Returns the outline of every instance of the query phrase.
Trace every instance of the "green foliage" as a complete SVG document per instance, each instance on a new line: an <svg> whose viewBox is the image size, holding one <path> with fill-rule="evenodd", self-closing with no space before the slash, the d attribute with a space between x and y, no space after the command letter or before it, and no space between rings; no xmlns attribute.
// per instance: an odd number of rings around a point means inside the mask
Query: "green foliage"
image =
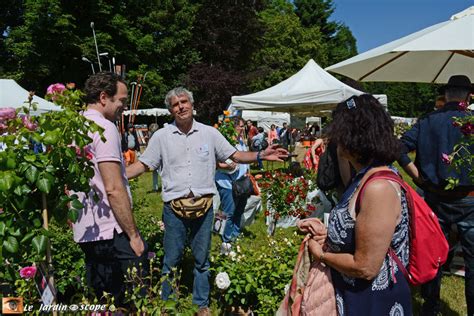
<svg viewBox="0 0 474 316"><path fill-rule="evenodd" d="M319 25L323 34L324 34L325 40L330 40L337 31L338 25L336 22L330 22L329 19L334 10L333 0L294 0L295 9L295 13L297 14L301 21L302 26L309 27Z"/></svg>
<svg viewBox="0 0 474 316"><path fill-rule="evenodd" d="M12 3L13 8L0 15L0 19L4 18L7 24L7 35L4 44L4 53L10 63L4 63L0 69L1 76L15 78L28 89L42 91L51 81L84 82L91 69L90 65L81 60L83 55L94 63L98 72L98 65L94 41L90 22L94 21L94 27L100 52L108 52L110 57L114 56L117 65L125 64L131 80L137 80L138 76L148 73L141 104L142 108L152 107L162 104L166 91L179 83L191 64L196 62L200 56L194 49L182 49L190 46L189 41L193 36L192 31L198 6L186 0L134 1L113 2L102 0L95 1L35 0L26 0ZM101 58L102 70L109 70L108 62L106 58ZM0 41L0 57L2 53L2 45Z"/></svg>
<svg viewBox="0 0 474 316"><path fill-rule="evenodd" d="M467 170L471 182L474 182L474 156L473 152L474 146L474 117L471 110L467 109L468 104L463 103L463 107L466 108L466 115L461 117L457 117L453 118L453 125L459 128L462 134L462 136L453 148L453 152L450 154L447 163L450 163L453 169L459 172L462 169ZM459 179L451 177L447 179L448 183L445 189L452 189L459 185Z"/></svg>
<svg viewBox="0 0 474 316"><path fill-rule="evenodd" d="M327 45L323 40L322 34L318 26L315 26L306 28L302 27L298 17L293 11L292 5L284 1L278 1L276 0L271 2L270 6L259 14L259 18L261 22L265 27L265 33L262 38L263 46L253 57L253 61L254 69L258 75L252 82L250 86L252 91L264 89L281 81L289 77L305 65L308 60L312 58L318 63L322 65L327 64Z"/></svg>
<svg viewBox="0 0 474 316"><path fill-rule="evenodd" d="M237 133L235 129L234 123L229 118L225 118L222 122L219 123L217 127L219 131L226 139L230 144L234 146L238 143L237 138Z"/></svg>
<svg viewBox="0 0 474 316"><path fill-rule="evenodd" d="M259 49L263 30L261 23L257 17L257 13L262 7L262 1L245 0L233 1L227 0L223 1L201 0L193 32L192 47L199 53L200 61L188 69L185 82L195 93L197 102L195 107L199 118L203 121L208 123L216 121L217 117L228 105L232 95L241 94L248 83L250 76L247 71L252 63L252 56Z"/></svg>
<svg viewBox="0 0 474 316"><path fill-rule="evenodd" d="M370 93L377 94L383 93L387 95L388 103L388 110L391 115L407 117L416 117L432 111L434 106L434 101L437 95L437 87L431 84L415 83L388 83L377 82L373 83L364 83L364 90Z"/></svg>
<svg viewBox="0 0 474 316"><path fill-rule="evenodd" d="M356 41L349 28L340 22L330 21L330 17L334 11L334 4L332 0L294 0L295 12L299 16L302 27L309 28L318 26L322 35L322 41L327 44L327 52L329 64L333 64L351 57L357 54ZM322 68L327 64L321 64Z"/></svg>
<svg viewBox="0 0 474 316"><path fill-rule="evenodd" d="M348 27L341 23L338 27L337 33L335 35L329 42L329 64L334 64L338 62L342 61L356 55L357 53L356 40Z"/></svg>
<svg viewBox="0 0 474 316"><path fill-rule="evenodd" d="M81 53L77 44L82 42L76 32L77 26L75 17L68 12L64 12L60 0L24 0L21 5L21 24L10 25L6 45L8 59L10 63L4 65L5 72L19 81L29 89L42 92L51 81L76 81L80 78L73 75L79 71Z"/></svg>
<svg viewBox="0 0 474 316"><path fill-rule="evenodd" d="M72 229L64 225L54 222L49 227L51 238L52 257L54 264L54 271L55 285L61 299L61 302L65 298L70 298L72 302L78 303L80 297L88 292L85 277L85 264L84 255L78 244L73 241L73 236Z"/></svg>
<svg viewBox="0 0 474 316"><path fill-rule="evenodd" d="M285 294L285 287L291 280L294 263L296 259L297 251L302 238L296 233L288 237L284 237L279 236L275 238L268 237L264 237L264 244L257 248L249 248L247 244L241 242L234 245L235 251L230 252L229 256L219 255L211 258L211 268L214 273L214 277L221 272L226 272L230 280L230 286L223 291L216 286L212 295L218 298L224 307L237 306L249 307L252 311L262 315L269 315L274 313Z"/></svg>
<svg viewBox="0 0 474 316"><path fill-rule="evenodd" d="M263 192L264 197L267 201L269 209L265 212L266 216L270 215L277 221L280 217L289 216L303 218L311 214L311 212L315 210L313 205L308 205L306 200L307 194L315 189L315 185L313 181L309 181L312 175L308 173L304 176L298 177L277 170L273 172L266 172L263 178L259 182Z"/></svg>
<svg viewBox="0 0 474 316"><path fill-rule="evenodd" d="M411 125L407 123L396 123L398 124L394 124L394 134L398 137L396 138L401 138L403 134L411 128Z"/></svg>
<svg viewBox="0 0 474 316"><path fill-rule="evenodd" d="M150 270L148 276L142 278L138 273L137 267L130 269L125 277L125 283L130 285L129 289L125 293L125 302L130 304L129 310L122 310L126 313L138 313L148 315L162 315L162 310L172 315L192 316L197 312L198 306L192 304L186 296L181 296L181 292L187 292L186 288L179 285L180 274L179 271L173 271L175 278L169 281L174 292L166 302L161 299L161 286L165 278L160 276L160 269L161 265L159 261L154 258L150 259ZM146 295L142 295L145 289Z"/></svg>

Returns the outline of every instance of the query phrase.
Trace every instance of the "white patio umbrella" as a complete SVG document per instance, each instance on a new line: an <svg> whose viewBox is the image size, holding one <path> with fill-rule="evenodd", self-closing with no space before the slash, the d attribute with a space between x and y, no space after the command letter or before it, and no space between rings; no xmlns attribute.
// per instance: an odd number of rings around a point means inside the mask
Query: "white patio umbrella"
<svg viewBox="0 0 474 316"><path fill-rule="evenodd" d="M341 74L359 81L378 81L411 82L446 83L451 75L465 75L474 81L474 5L467 9L452 16L450 20L432 26L402 38L381 46L326 68L327 71Z"/></svg>

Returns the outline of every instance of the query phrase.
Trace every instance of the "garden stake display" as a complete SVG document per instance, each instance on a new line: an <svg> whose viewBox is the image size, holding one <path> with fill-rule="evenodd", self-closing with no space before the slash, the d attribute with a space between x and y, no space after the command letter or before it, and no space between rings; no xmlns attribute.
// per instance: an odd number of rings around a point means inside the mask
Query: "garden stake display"
<svg viewBox="0 0 474 316"><path fill-rule="evenodd" d="M147 73L146 72L144 76L143 77L143 81L141 75L137 77L137 82L132 82L131 85L131 89L130 108L131 112L129 122L133 125L135 120L136 115L136 111L138 108L140 101L143 89L141 82L145 82L146 75Z"/></svg>
<svg viewBox="0 0 474 316"><path fill-rule="evenodd" d="M46 257L47 275L48 279L47 281L52 287L54 290L54 277L52 273L50 273L50 270L53 270L52 260L51 253L51 243L49 239L48 240L46 248ZM42 193L42 202L43 208L42 212L43 222L43 228L48 231L48 215L47 202L45 193ZM57 311L53 310L53 314L54 316L58 315ZM54 297L52 304L56 304L56 297Z"/></svg>

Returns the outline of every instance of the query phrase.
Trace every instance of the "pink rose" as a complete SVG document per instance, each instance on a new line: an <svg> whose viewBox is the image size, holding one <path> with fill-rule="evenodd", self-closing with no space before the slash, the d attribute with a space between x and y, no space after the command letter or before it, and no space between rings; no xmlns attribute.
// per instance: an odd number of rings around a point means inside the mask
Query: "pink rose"
<svg viewBox="0 0 474 316"><path fill-rule="evenodd" d="M469 106L467 102L461 101L463 102L459 102L458 109L461 111L467 111L468 107Z"/></svg>
<svg viewBox="0 0 474 316"><path fill-rule="evenodd" d="M31 279L35 276L37 269L35 266L29 266L22 268L19 272L21 277L24 279Z"/></svg>
<svg viewBox="0 0 474 316"><path fill-rule="evenodd" d="M0 108L0 122L3 122L8 120L13 119L16 117L16 112L14 108L8 107L6 108Z"/></svg>
<svg viewBox="0 0 474 316"><path fill-rule="evenodd" d="M451 164L452 160L452 157L451 157L445 153L443 153L442 156L441 160L444 162L442 163L449 164L447 165Z"/></svg>
<svg viewBox="0 0 474 316"><path fill-rule="evenodd" d="M38 125L34 122L32 122L28 116L22 116L21 119L23 124L28 130L32 131L36 130L37 126Z"/></svg>
<svg viewBox="0 0 474 316"><path fill-rule="evenodd" d="M86 159L91 160L93 159L93 154L90 146L86 146L84 149Z"/></svg>
<svg viewBox="0 0 474 316"><path fill-rule="evenodd" d="M468 121L461 126L461 132L466 136L468 136L474 134L474 125Z"/></svg>
<svg viewBox="0 0 474 316"><path fill-rule="evenodd" d="M50 85L47 89L47 94L53 95L56 94L62 94L63 91L67 89L66 88L63 84L59 83L58 83Z"/></svg>

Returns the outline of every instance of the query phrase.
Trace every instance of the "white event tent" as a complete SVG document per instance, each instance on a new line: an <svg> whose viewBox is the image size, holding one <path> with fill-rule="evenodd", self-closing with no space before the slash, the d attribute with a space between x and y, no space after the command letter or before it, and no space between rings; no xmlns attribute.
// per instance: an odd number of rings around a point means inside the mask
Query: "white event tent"
<svg viewBox="0 0 474 316"><path fill-rule="evenodd" d="M128 110L123 112L124 115L127 116L131 114L135 115L154 116L169 116L170 114L169 110L165 108L147 108L149 109L144 109Z"/></svg>
<svg viewBox="0 0 474 316"><path fill-rule="evenodd" d="M348 98L353 95L360 95L364 93L341 82L323 69L311 58L301 70L289 78L267 89L252 94L232 97L232 108L238 110L255 110L279 112L285 112L299 116L315 116L328 111L334 108L336 104ZM385 95L375 95L385 107L387 104L387 100Z"/></svg>
<svg viewBox="0 0 474 316"><path fill-rule="evenodd" d="M17 109L23 106L28 106L27 102L30 92L21 87L18 83L11 79L0 79L0 108L7 107L11 107ZM37 96L33 96L33 102L37 104L37 110L29 112L32 115L39 115L43 113L54 111L61 111L62 109L58 106L53 103L46 100Z"/></svg>
<svg viewBox="0 0 474 316"><path fill-rule="evenodd" d="M290 124L291 120L289 113L260 111L246 110L242 112L242 119L247 120L256 121L258 127L263 127L266 132L271 128L272 123L279 127L283 126L283 123L287 123Z"/></svg>

